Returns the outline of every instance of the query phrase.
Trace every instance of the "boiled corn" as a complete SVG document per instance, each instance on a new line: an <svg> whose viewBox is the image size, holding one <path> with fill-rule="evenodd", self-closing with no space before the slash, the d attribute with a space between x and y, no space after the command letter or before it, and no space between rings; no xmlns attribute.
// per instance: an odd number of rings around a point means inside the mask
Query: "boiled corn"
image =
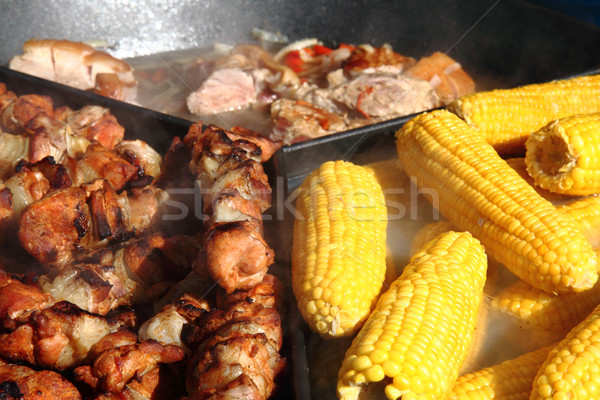
<svg viewBox="0 0 600 400"><path fill-rule="evenodd" d="M524 145L528 136L551 121L557 119L580 113L600 112L600 75L592 75L537 84L532 84L520 87L508 89L499 89L475 93L461 97L449 105L449 109L461 117L479 133L502 155L515 154L524 154L525 150Z"/></svg>
<svg viewBox="0 0 600 400"><path fill-rule="evenodd" d="M532 383L539 369L553 347L551 344L513 359L459 377L452 389L445 398L445 400L525 400L529 399Z"/></svg>
<svg viewBox="0 0 600 400"><path fill-rule="evenodd" d="M592 287L598 279L595 253L575 222L560 212L550 203L544 199L498 156L494 149L457 116L445 110L437 110L429 113L423 113L407 122L397 133L397 153L407 173L415 179L417 186L431 188L439 197L432 200L441 213L459 229L469 231L482 242L489 254L519 277L534 286L551 293L587 290Z"/></svg>
<svg viewBox="0 0 600 400"><path fill-rule="evenodd" d="M540 368L533 382L530 400L554 399L600 399L600 306L597 306L587 317L569 332L565 338L558 343L550 352L546 360Z"/></svg>
<svg viewBox="0 0 600 400"><path fill-rule="evenodd" d="M326 338L353 334L366 319L374 305L383 283L386 271L386 208L382 191L373 174L366 168L342 161L324 163L307 177L299 189L296 205L297 216L294 223L292 253L292 285L299 309L311 328Z"/></svg>
<svg viewBox="0 0 600 400"><path fill-rule="evenodd" d="M526 141L526 153L525 160L529 174L539 186L552 192L571 195L587 195L600 193L600 162L597 155L600 151L600 113L592 113L572 116L552 121L539 130L532 133Z"/></svg>
<svg viewBox="0 0 600 400"><path fill-rule="evenodd" d="M486 273L486 256L482 244L468 233L448 232L428 242L422 250L414 255L402 274L380 298L375 309L352 343L346 354L338 376L338 395L342 400L359 399L368 383L386 380L385 393L388 399L441 399L451 387L458 375L458 371L468 352L482 299Z"/></svg>

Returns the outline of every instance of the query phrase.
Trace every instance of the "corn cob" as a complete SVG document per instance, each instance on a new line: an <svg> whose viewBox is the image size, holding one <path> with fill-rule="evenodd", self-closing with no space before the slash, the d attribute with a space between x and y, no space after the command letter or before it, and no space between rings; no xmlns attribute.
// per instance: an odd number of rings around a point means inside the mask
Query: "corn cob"
<svg viewBox="0 0 600 400"><path fill-rule="evenodd" d="M537 185L552 192L571 195L586 195L600 193L600 167L597 163L597 154L600 150L600 113L591 113L571 116L555 120L549 123L529 136L526 142L526 152L525 159L527 170Z"/></svg>
<svg viewBox="0 0 600 400"><path fill-rule="evenodd" d="M581 230L593 248L600 248L600 196L588 196L571 202L562 204L557 209L579 224Z"/></svg>
<svg viewBox="0 0 600 400"><path fill-rule="evenodd" d="M397 151L407 173L415 179L418 186L432 189L439 197L433 201L443 215L459 229L469 231L481 241L490 255L522 279L534 286L551 293L587 290L592 287L598 279L595 253L579 229L578 225L545 200L512 169L480 136L473 134L473 130L455 115L444 110L438 110L424 113L408 121L397 133Z"/></svg>
<svg viewBox="0 0 600 400"><path fill-rule="evenodd" d="M342 161L324 163L307 177L299 189L296 205L297 215L294 223L292 253L292 287L301 313L311 328L326 338L351 335L360 327L373 307L381 288L386 272L386 209L382 191L373 174L363 167Z"/></svg>
<svg viewBox="0 0 600 400"><path fill-rule="evenodd" d="M467 354L477 319L477 314L482 298L486 272L486 255L480 242L467 233L447 232L428 242L422 250L414 255L402 274L380 298L375 308L347 351L338 376L338 396L343 400L358 399L368 388L368 383L384 381L387 399L441 399L457 378L459 369Z"/></svg>
<svg viewBox="0 0 600 400"><path fill-rule="evenodd" d="M597 306L587 317L570 331L565 338L558 343L550 352L546 360L540 368L533 382L530 400L551 399L600 399L600 306Z"/></svg>
<svg viewBox="0 0 600 400"><path fill-rule="evenodd" d="M477 400L527 400L530 394L533 381L539 369L553 346L549 345L522 355L514 359L464 375L458 378L452 389L445 398L445 400L460 400L464 399Z"/></svg>
<svg viewBox="0 0 600 400"><path fill-rule="evenodd" d="M540 187L535 183L534 179L530 176L525 163L525 157L516 157L512 158L507 158L506 160L507 164L519 174L527 183L533 187L540 196L556 205L563 202L573 200L573 196L555 193L544 189Z"/></svg>
<svg viewBox="0 0 600 400"><path fill-rule="evenodd" d="M600 112L600 75L592 75L507 89L500 89L483 92L479 92L464 96L451 103L448 108L465 120L468 124L474 128L502 155L517 154L524 154L525 150L524 145L528 136L551 121L557 119L580 113Z"/></svg>
<svg viewBox="0 0 600 400"><path fill-rule="evenodd" d="M493 309L515 317L522 326L547 332L553 335L553 341L562 338L569 331L586 317L600 301L600 280L591 289L578 293L570 293L558 295L549 294L522 281L518 280L502 290L496 295L492 302ZM600 257L600 250L596 250L596 254Z"/></svg>

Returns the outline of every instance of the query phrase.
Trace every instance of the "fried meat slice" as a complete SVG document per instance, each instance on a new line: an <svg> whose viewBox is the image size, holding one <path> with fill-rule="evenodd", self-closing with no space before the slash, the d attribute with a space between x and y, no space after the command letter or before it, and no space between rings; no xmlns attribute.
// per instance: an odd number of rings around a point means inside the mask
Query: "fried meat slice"
<svg viewBox="0 0 600 400"><path fill-rule="evenodd" d="M82 396L75 386L62 375L54 371L46 370L38 371L23 365L10 364L0 365L0 398L4 399L35 400L55 400L60 393L60 400L81 400Z"/></svg>

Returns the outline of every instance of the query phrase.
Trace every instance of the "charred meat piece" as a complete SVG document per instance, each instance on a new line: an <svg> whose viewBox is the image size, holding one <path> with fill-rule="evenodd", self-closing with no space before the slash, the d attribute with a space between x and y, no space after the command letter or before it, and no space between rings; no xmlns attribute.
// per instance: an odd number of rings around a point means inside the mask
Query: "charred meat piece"
<svg viewBox="0 0 600 400"><path fill-rule="evenodd" d="M268 182L268 178L265 173L260 163L253 160L248 160L238 166L229 170L218 177L210 187L205 195L204 212L208 214L213 214L212 222L218 222L247 219L253 217L259 219L264 211L270 207L271 203L271 189ZM226 202L234 209L247 216L235 219L226 216L218 212L224 208L218 204L223 201ZM237 202L231 198L238 198L242 201L254 203L254 207L245 204L231 204ZM251 212L249 214L243 212L243 211ZM255 207L257 210L252 212Z"/></svg>
<svg viewBox="0 0 600 400"><path fill-rule="evenodd" d="M121 191L129 181L135 177L138 172L136 167L110 150L99 144L92 144L87 149L82 158L77 161L73 160L64 164L75 186L79 186L85 183L91 182L95 179L102 178L108 180L115 191Z"/></svg>
<svg viewBox="0 0 600 400"><path fill-rule="evenodd" d="M15 363L23 363L49 369L62 370L78 365L85 359L90 348L103 337L110 333L110 327L106 319L98 315L89 313L66 301L62 301L40 311L32 313L27 322L19 326L13 331L0 335L0 356Z"/></svg>
<svg viewBox="0 0 600 400"><path fill-rule="evenodd" d="M10 364L0 365L0 399L39 400L55 400L60 393L60 399L65 400L81 400L82 396L75 386L62 375L54 371L46 370L38 371L23 365Z"/></svg>
<svg viewBox="0 0 600 400"><path fill-rule="evenodd" d="M99 343L102 348L91 350L94 355L92 364L79 366L74 371L75 379L85 383L100 393L109 392L114 393L123 390L127 383L144 375L155 368L160 363L175 363L181 361L185 358L185 353L181 347L173 345L165 345L153 340L146 340L139 343L130 343L123 341L120 337L109 345L103 341L110 341L112 335L122 335L118 332L107 337Z"/></svg>
<svg viewBox="0 0 600 400"><path fill-rule="evenodd" d="M52 303L51 297L44 293L37 285L24 283L19 279L0 270L0 319L2 328L6 330L13 330L18 326L28 321L32 313L41 311Z"/></svg>
<svg viewBox="0 0 600 400"><path fill-rule="evenodd" d="M44 115L53 119L54 115L53 101L48 96L33 94L18 96L11 92L6 90L5 86L0 88L0 121L2 130L8 133L19 134L23 133L27 131L27 126L33 119L39 115Z"/></svg>
<svg viewBox="0 0 600 400"><path fill-rule="evenodd" d="M207 269L214 280L229 293L237 289L249 289L261 281L274 260L274 252L265 241L262 232L262 223L254 219L220 223L216 223L206 232L204 241L205 257L200 257L194 267L198 270Z"/></svg>
<svg viewBox="0 0 600 400"><path fill-rule="evenodd" d="M35 117L27 124L27 128L30 133L29 155L27 161L34 163L50 156L61 162L67 155L72 157L79 158L86 150L90 143L88 139L74 134L67 124L42 114Z"/></svg>
<svg viewBox="0 0 600 400"><path fill-rule="evenodd" d="M106 181L99 180L85 187L71 187L51 192L39 200L27 206L20 217L18 236L21 244L25 250L50 270L61 270L80 253L104 247L111 243L125 241L136 235L140 236L149 230L160 212L160 205L166 198L166 192L151 186L134 191L128 196L126 191L118 195Z"/></svg>
<svg viewBox="0 0 600 400"><path fill-rule="evenodd" d="M29 205L23 212L20 217L18 234L19 240L24 249L40 262L57 265L65 265L71 258L73 250L80 248L91 248L93 243L93 235L90 211L86 201L86 193L83 188L75 187L70 187L49 193L43 198Z"/></svg>

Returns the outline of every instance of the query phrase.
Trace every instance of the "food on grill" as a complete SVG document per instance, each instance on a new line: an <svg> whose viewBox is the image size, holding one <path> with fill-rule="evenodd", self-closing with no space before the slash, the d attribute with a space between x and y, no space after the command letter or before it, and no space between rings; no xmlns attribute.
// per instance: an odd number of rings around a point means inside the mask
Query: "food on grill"
<svg viewBox="0 0 600 400"><path fill-rule="evenodd" d="M483 136L501 155L524 154L525 150L524 145L527 138L530 134L556 119L567 117L574 114L600 112L600 74L579 77L523 86L509 89L499 89L462 96L455 101L449 104L449 109L458 115Z"/></svg>
<svg viewBox="0 0 600 400"><path fill-rule="evenodd" d="M124 129L107 109L91 105L74 110L65 106L55 109L51 98L34 94L18 96L0 84L0 126L3 143L0 191L0 223L4 249L0 274L1 359L35 368L35 375L23 370L18 373L59 386L61 376L72 381L75 398L200 398L217 393L230 394L242 393L265 400L275 387L275 377L285 363L279 353L282 343L280 282L266 271L275 256L263 237L262 214L271 204L271 189L261 163L269 159L280 146L265 137L241 127L225 130L200 124L193 126L183 142L177 138L165 159L143 140L124 140ZM161 233L164 223L158 220L171 188L181 184L183 178L189 185L197 178L205 192L204 215L209 215L204 228L198 221L194 235ZM221 273L226 288L215 300L214 289ZM171 302L153 318L153 310ZM218 362L221 369L207 368Z"/></svg>
<svg viewBox="0 0 600 400"><path fill-rule="evenodd" d="M515 399L529 399L532 384L536 374L548 355L553 346L546 346L522 355L514 359L507 360L501 363L459 377L452 389L444 398L448 400L468 399L475 399L486 400L506 398Z"/></svg>
<svg viewBox="0 0 600 400"><path fill-rule="evenodd" d="M554 120L530 135L527 139L525 160L528 171L537 185L552 192L571 195L587 195L600 193L600 176L598 168L595 166L596 154L598 150L597 141L600 134L600 113L576 115Z"/></svg>
<svg viewBox="0 0 600 400"><path fill-rule="evenodd" d="M476 131L455 115L444 109L416 116L397 132L397 153L407 173L415 178L417 186L431 188L438 194L434 206L459 229L466 229L481 241L490 255L526 282L550 293L581 291L591 288L598 279L596 255L575 221L571 220L544 199L516 173Z"/></svg>
<svg viewBox="0 0 600 400"><path fill-rule="evenodd" d="M387 217L383 193L372 171L348 162L338 161L325 163L307 177L300 188L296 203L296 214L294 223L292 257L292 286L299 309L311 328L326 338L352 335L359 329L370 313L378 296L386 274L386 237Z"/></svg>
<svg viewBox="0 0 600 400"><path fill-rule="evenodd" d="M396 53L388 44L377 48L366 44L358 46L342 44L335 48L325 46L315 39L293 42L273 55L257 46L246 44L231 47L215 46L215 53L187 65L180 74L188 85L183 90L196 89L186 95L186 108L189 113L203 119L221 115L225 120L245 115L244 121L256 125L261 133L282 144L289 144L437 107L474 90L474 82L455 60L439 52L418 60ZM157 84L148 81L149 92L157 92L150 87ZM151 97L147 104L153 106Z"/></svg>
<svg viewBox="0 0 600 400"><path fill-rule="evenodd" d="M600 307L596 307L588 316L568 333L550 352L534 379L530 396L531 399L582 398L594 398L598 396L598 378L595 372L598 361L597 349L599 345L598 328L600 324L599 312Z"/></svg>
<svg viewBox="0 0 600 400"><path fill-rule="evenodd" d="M190 168L200 183L203 194L203 213L209 217L205 222L204 248L197 260L195 268L201 270L207 270L215 281L229 293L237 289L246 290L261 282L274 258L273 251L264 240L262 214L271 204L271 188L261 163L273 153L275 146L269 139L247 132L229 132L214 126L206 127L199 123L193 124L183 141L191 149L192 157Z"/></svg>
<svg viewBox="0 0 600 400"><path fill-rule="evenodd" d="M107 97L130 102L135 102L137 93L137 83L130 65L124 61L116 58L105 52L99 51L84 43L66 40L44 39L30 39L23 44L23 54L14 56L8 64L11 69L84 90L90 90Z"/></svg>
<svg viewBox="0 0 600 400"><path fill-rule="evenodd" d="M385 394L390 399L397 399L403 396L415 398L419 396L441 399L452 386L457 378L461 364L465 360L476 324L486 278L487 258L482 244L468 233L448 232L427 243L423 249L414 255L402 274L379 299L375 308L347 351L338 376L338 396L345 400L367 397L370 383L381 382L385 385Z"/></svg>
<svg viewBox="0 0 600 400"><path fill-rule="evenodd" d="M103 247L114 242L122 242L132 237L144 234L151 230L152 224L160 214L160 206L165 198L165 192L158 188L150 186L140 189L117 194L107 180L98 180L82 187L74 186L51 192L36 202L29 204L20 216L18 236L23 248L39 261L48 267L61 269L79 253Z"/></svg>
<svg viewBox="0 0 600 400"><path fill-rule="evenodd" d="M33 94L18 96L6 89L5 84L0 84L0 113L2 113L0 139L0 176L6 178L11 175L19 161L37 162L51 156L55 162L62 163L69 157L79 159L91 143L96 142L110 151L123 140L124 129L106 107L87 106L75 111L65 106L55 109L51 98Z"/></svg>
<svg viewBox="0 0 600 400"><path fill-rule="evenodd" d="M418 61L394 52L389 46L383 46L378 48L367 45L352 47L345 45L336 50L328 49L318 44L308 48L296 50L283 56L283 62L287 64L306 80L301 86L280 96L271 106L271 117L274 125L271 137L288 144L337 132L438 107L474 90L474 82L462 69L458 63L446 55L435 53ZM319 70L321 76L315 77L310 65L316 60L329 59L328 70ZM342 52L348 55L346 59L337 59ZM326 64L320 60L319 65Z"/></svg>

